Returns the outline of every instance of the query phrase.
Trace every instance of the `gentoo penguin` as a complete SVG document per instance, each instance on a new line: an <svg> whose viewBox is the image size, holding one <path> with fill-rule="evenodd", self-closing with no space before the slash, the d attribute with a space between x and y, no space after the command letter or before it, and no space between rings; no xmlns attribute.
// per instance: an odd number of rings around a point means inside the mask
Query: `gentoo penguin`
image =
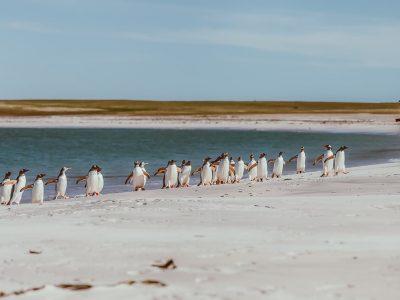
<svg viewBox="0 0 400 300"><path fill-rule="evenodd" d="M283 170L283 165L284 167L285 162L282 155L283 155L283 152L279 152L279 153L277 158L272 160L274 164L273 167L272 178L277 177L275 178L280 178L282 174Z"/></svg>
<svg viewBox="0 0 400 300"><path fill-rule="evenodd" d="M171 160L165 171L165 187L168 188L173 188L177 187L178 183L178 173L181 172L181 169L177 167L176 162L175 160Z"/></svg>
<svg viewBox="0 0 400 300"><path fill-rule="evenodd" d="M67 183L68 185L67 179L66 172L72 168L64 167L62 167L58 174L57 178L48 179L45 185L55 183L55 195L54 200L58 199L58 197L63 197L61 198L66 199L70 198L66 195Z"/></svg>
<svg viewBox="0 0 400 300"><path fill-rule="evenodd" d="M98 182L97 184L96 195L100 195L101 191L102 192L104 185L104 178L101 172L102 170L99 166L95 166L97 167L97 176Z"/></svg>
<svg viewBox="0 0 400 300"><path fill-rule="evenodd" d="M300 174L305 172L306 155L304 149L303 145L300 149L300 152L296 155L289 159L289 163L295 159L296 159L297 164L296 167L296 174Z"/></svg>
<svg viewBox="0 0 400 300"><path fill-rule="evenodd" d="M22 188L25 187L26 183L26 178L25 173L29 171L30 170L25 169L21 169L19 172L19 174L15 181L11 181L13 185L13 189L11 198L9 202L7 203L8 205L13 204L19 204L22 198L23 192Z"/></svg>
<svg viewBox="0 0 400 300"><path fill-rule="evenodd" d="M228 182L230 183L234 183L236 182L236 178L235 171L236 171L235 166L236 164L233 158L234 157L230 157L229 161L230 165L230 168Z"/></svg>
<svg viewBox="0 0 400 300"><path fill-rule="evenodd" d="M247 167L249 177L250 181L253 181L257 179L257 167L256 169L257 163L255 159L253 154L250 155L250 160Z"/></svg>
<svg viewBox="0 0 400 300"><path fill-rule="evenodd" d="M325 177L330 175L328 174L333 174L334 170L334 157L335 157L332 151L332 146L330 145L324 145L325 150L326 149L324 154L322 154L315 159L313 165L315 165L320 161L322 161L323 165L323 172L321 176L321 177Z"/></svg>
<svg viewBox="0 0 400 300"><path fill-rule="evenodd" d="M244 170L246 167L246 166L242 158L240 156L237 158L237 162L235 166L235 182L237 182L239 183L241 179L242 179L244 174Z"/></svg>
<svg viewBox="0 0 400 300"><path fill-rule="evenodd" d="M268 167L266 157L266 153L261 153L259 156L259 158L257 164L257 181L262 182L263 180L267 180L268 172Z"/></svg>
<svg viewBox="0 0 400 300"><path fill-rule="evenodd" d="M228 154L229 153L223 153L219 158L218 170L217 171L216 175L217 177L216 184L223 184L227 183L230 175L231 170L229 157Z"/></svg>
<svg viewBox="0 0 400 300"><path fill-rule="evenodd" d="M86 185L85 186L86 190L85 192L86 196L92 196L96 195L98 188L99 179L97 170L98 169L97 165L92 165L92 166L89 170L87 175L78 177L76 184L77 184L81 181L86 181Z"/></svg>
<svg viewBox="0 0 400 300"><path fill-rule="evenodd" d="M13 185L10 183L11 179L11 172L7 172L5 175L3 180L0 185L0 203L2 204L6 204L10 201L12 192Z"/></svg>
<svg viewBox="0 0 400 300"><path fill-rule="evenodd" d="M200 181L198 185L198 186L203 185L210 185L212 184L213 174L213 168L216 169L214 168L216 167L212 167L210 162L211 158L210 157L206 157L203 161L203 162L202 166L195 170L192 174L193 175L199 172L200 172Z"/></svg>
<svg viewBox="0 0 400 300"><path fill-rule="evenodd" d="M23 189L22 187L22 191L30 189L32 189L32 203L36 203L43 204L44 200L44 188L43 177L47 174L38 174L35 179L34 183L26 186Z"/></svg>
<svg viewBox="0 0 400 300"><path fill-rule="evenodd" d="M183 164L182 163L181 171L179 174L179 186L184 187L188 187L190 182L191 171L192 169L191 163L192 162L188 161Z"/></svg>
<svg viewBox="0 0 400 300"><path fill-rule="evenodd" d="M163 174L163 181L162 188L163 190L166 186L165 175L166 171L170 164L171 164L172 160L169 160L166 167L162 167L158 168L156 172L155 172L153 176L156 176L160 174Z"/></svg>
<svg viewBox="0 0 400 300"><path fill-rule="evenodd" d="M337 175L340 173L347 174L348 172L346 171L345 162L345 150L349 148L346 146L341 146L337 151L335 155L334 164L335 162L335 175Z"/></svg>
<svg viewBox="0 0 400 300"><path fill-rule="evenodd" d="M142 168L142 164L139 161L135 161L133 170L126 180L125 183L126 185L129 181L132 185L133 192L134 191L145 190L146 179L151 177L150 176L144 169L144 163Z"/></svg>

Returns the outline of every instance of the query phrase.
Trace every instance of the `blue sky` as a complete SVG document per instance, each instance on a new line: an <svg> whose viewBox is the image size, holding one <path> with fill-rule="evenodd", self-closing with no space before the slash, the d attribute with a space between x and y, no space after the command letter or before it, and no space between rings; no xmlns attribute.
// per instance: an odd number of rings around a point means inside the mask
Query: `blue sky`
<svg viewBox="0 0 400 300"><path fill-rule="evenodd" d="M107 98L130 99L165 99L188 100L192 99L297 100L393 101L400 98L400 1L320 0L289 1L249 0L236 1L214 0L139 0L4 0L0 5L0 98Z"/></svg>

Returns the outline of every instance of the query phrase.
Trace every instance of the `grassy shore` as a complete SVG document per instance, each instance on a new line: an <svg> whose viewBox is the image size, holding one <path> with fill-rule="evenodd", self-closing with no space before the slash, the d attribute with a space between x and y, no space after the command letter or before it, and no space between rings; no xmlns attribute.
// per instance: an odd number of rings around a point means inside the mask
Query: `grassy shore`
<svg viewBox="0 0 400 300"><path fill-rule="evenodd" d="M0 103L0 116L38 116L61 115L100 115L151 116L155 115L164 116L195 115L227 115L250 114L310 114L333 113L361 113L384 114L400 114L400 103L363 103L321 102L306 102L284 101L277 102L257 101L246 102L244 101L236 101L232 102L226 101L147 101L125 100L2 100Z"/></svg>

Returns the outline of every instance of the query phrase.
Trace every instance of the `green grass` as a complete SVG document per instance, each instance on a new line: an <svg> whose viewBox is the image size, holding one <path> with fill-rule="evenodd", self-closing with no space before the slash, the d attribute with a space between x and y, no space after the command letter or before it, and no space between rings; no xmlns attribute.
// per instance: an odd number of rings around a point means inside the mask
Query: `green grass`
<svg viewBox="0 0 400 300"><path fill-rule="evenodd" d="M250 114L307 114L336 113L361 113L384 114L400 114L400 103L387 103L323 102L296 102L292 101L270 102L253 101L249 102L242 101L238 102L218 101L149 101L124 100L2 100L0 103L0 116L40 116L63 115L110 115L133 116L155 116L204 115L227 115Z"/></svg>

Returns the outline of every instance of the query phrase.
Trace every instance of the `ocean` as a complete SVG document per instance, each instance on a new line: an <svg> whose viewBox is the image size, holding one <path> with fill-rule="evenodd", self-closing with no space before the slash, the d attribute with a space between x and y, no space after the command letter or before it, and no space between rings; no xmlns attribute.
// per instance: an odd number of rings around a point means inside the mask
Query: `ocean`
<svg viewBox="0 0 400 300"><path fill-rule="evenodd" d="M323 152L323 145L331 144L335 150L342 145L349 146L346 156L348 166L353 166L386 162L400 157L400 141L399 136L392 135L328 133L308 133L275 131L210 130L109 129L15 129L0 129L1 146L0 151L0 168L1 176L9 170L13 173L12 178L16 177L19 169L26 168L30 170L27 174L27 182L31 184L37 173L46 173L48 178L55 177L62 166L70 167L68 192L70 196L84 194L84 184L75 185L74 177L86 174L92 164L97 164L102 167L105 183L103 193L131 191L129 186L124 184L125 178L131 171L135 160L148 162L147 169L151 175L158 168L166 165L167 160L174 159L179 162L184 159L191 160L193 168L200 165L205 156L216 157L222 152L229 152L235 159L241 155L247 163L250 152L257 157L260 152L266 152L268 159L277 156L278 152L283 151L285 160L296 154L301 146L305 147L307 158L307 170L314 170L312 159ZM162 177L151 177L147 189L160 188ZM46 198L52 198L54 194L54 185L46 186ZM294 162L285 167L284 174L293 173L295 168ZM24 200L30 199L30 191L24 193ZM192 183L198 183L198 179L192 179Z"/></svg>

